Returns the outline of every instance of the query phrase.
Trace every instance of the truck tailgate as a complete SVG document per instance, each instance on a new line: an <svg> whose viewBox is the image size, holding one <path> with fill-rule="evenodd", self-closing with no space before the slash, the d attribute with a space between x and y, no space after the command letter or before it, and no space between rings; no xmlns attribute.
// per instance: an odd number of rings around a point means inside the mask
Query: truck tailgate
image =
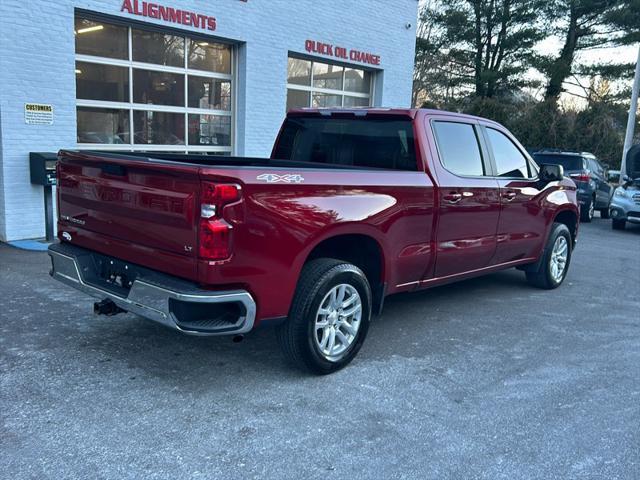
<svg viewBox="0 0 640 480"><path fill-rule="evenodd" d="M74 243L107 254L118 256L118 252L128 252L120 256L131 262L136 263L136 255L155 255L154 268L195 280L197 276L197 223L199 216L198 199L200 187L199 182L199 167L192 165L163 164L158 162L119 160L115 154L111 156L62 151L58 165L58 207L61 228L67 227L77 239Z"/></svg>

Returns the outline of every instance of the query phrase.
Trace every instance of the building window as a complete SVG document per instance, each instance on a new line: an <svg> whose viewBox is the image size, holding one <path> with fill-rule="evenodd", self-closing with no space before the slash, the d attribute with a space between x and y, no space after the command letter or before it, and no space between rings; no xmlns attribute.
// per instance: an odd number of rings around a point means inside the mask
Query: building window
<svg viewBox="0 0 640 480"><path fill-rule="evenodd" d="M76 65L77 142L80 148L97 148L127 151L163 151L227 155L232 152L233 126L233 80L232 49L230 45L196 39L184 36L111 24L107 22L76 16L75 21Z"/></svg>
<svg viewBox="0 0 640 480"><path fill-rule="evenodd" d="M287 110L305 107L364 107L371 106L373 76L370 71L342 66L325 62L314 61L292 57L288 58Z"/></svg>

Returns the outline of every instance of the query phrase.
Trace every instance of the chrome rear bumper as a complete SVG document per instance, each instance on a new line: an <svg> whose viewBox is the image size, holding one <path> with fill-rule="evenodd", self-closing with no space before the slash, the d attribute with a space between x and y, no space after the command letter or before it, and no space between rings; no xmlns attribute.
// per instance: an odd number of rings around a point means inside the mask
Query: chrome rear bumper
<svg viewBox="0 0 640 480"><path fill-rule="evenodd" d="M116 292L106 284L96 281L95 266L93 255L99 254L63 243L51 245L48 250L52 263L51 276L57 280L98 299L110 299L120 308L188 334L205 336L245 334L253 328L256 312L256 305L251 295L245 290L211 291L200 289L194 284L162 273L131 265L137 274L126 294Z"/></svg>

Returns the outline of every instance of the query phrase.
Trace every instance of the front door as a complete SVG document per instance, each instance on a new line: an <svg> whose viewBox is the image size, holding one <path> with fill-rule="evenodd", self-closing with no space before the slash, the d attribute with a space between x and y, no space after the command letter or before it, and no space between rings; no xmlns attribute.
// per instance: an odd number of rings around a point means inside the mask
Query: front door
<svg viewBox="0 0 640 480"><path fill-rule="evenodd" d="M500 208L499 189L497 179L487 176L486 154L481 146L478 125L446 119L431 121L432 130L437 147L437 154L440 160L433 162L439 185L439 217L436 235L436 259L434 271L426 273L425 278L445 277L481 269L488 266L496 250L496 233Z"/></svg>
<svg viewBox="0 0 640 480"><path fill-rule="evenodd" d="M546 201L537 180L537 169L524 153L516 142L507 132L486 125L483 129L486 136L488 149L493 162L493 167L500 189L500 216L497 233L497 249L492 263L499 264L537 256L545 240L542 236L546 223L541 202Z"/></svg>
<svg viewBox="0 0 640 480"><path fill-rule="evenodd" d="M608 208L611 195L611 187L607 180L605 171L601 164L596 160L590 159L589 161L592 179L595 181L596 187L596 203L595 208L601 209Z"/></svg>

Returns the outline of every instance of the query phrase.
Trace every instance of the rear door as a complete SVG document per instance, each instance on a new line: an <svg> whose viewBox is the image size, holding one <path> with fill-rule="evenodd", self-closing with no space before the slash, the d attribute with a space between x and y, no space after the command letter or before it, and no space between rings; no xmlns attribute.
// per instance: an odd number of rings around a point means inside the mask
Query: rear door
<svg viewBox="0 0 640 480"><path fill-rule="evenodd" d="M433 134L439 159L432 162L438 182L439 211L436 239L436 262L433 277L445 277L481 269L488 266L496 248L496 232L500 210L499 189L496 179L489 176L489 164L479 136L478 124L455 117L432 117L426 128ZM430 276L431 272L427 272L426 278Z"/></svg>
<svg viewBox="0 0 640 480"><path fill-rule="evenodd" d="M486 140L492 162L492 169L500 189L500 215L497 232L497 246L495 256L492 263L499 264L536 256L543 241L542 235L546 230L546 223L541 203L542 197L540 186L537 179L537 169L525 154L525 151L507 131L488 124L482 127Z"/></svg>
<svg viewBox="0 0 640 480"><path fill-rule="evenodd" d="M598 160L592 159L589 163L593 165L592 172L592 177L596 184L596 208L600 209L608 207L609 201L611 194L611 187L607 181L604 168L603 167Z"/></svg>

